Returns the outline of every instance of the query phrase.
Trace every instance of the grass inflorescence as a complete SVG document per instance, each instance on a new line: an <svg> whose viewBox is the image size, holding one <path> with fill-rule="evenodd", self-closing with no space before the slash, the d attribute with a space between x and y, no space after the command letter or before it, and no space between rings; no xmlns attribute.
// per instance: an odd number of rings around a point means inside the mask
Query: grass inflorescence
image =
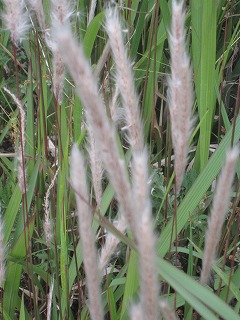
<svg viewBox="0 0 240 320"><path fill-rule="evenodd" d="M1 70L0 171L0 317L4 319L150 319L239 319L240 302L239 287L239 157L240 121L238 113L240 88L237 56L240 28L238 17L239 1L164 1L93 1L75 0L28 1L3 0L1 6Z"/></svg>

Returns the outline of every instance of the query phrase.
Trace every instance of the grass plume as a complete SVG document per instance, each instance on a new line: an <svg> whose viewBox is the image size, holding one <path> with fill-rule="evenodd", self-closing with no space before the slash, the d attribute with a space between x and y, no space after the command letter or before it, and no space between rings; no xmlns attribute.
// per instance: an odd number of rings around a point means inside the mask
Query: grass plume
<svg viewBox="0 0 240 320"><path fill-rule="evenodd" d="M179 192L182 182L188 155L189 141L193 124L192 115L193 97L192 74L189 57L186 48L186 34L184 25L185 21L185 17L184 4L183 0L177 1L178 0L173 0L172 5L172 21L169 36L169 41L171 60L170 67L171 65L171 75L168 80L168 99L171 122L171 126L172 140L174 152L174 164L176 187L177 194Z"/></svg>
<svg viewBox="0 0 240 320"><path fill-rule="evenodd" d="M72 149L70 162L71 168L71 179L72 185L74 189L76 198L79 231L81 238L82 248L82 252L86 276L88 290L89 300L89 309L91 316L93 320L104 320L103 309L101 300L99 274L99 270L97 266L97 259L94 236L93 236L91 228L92 222L92 215L90 209L89 202L88 204L89 198L86 180L86 170L83 158L78 148L75 144Z"/></svg>
<svg viewBox="0 0 240 320"><path fill-rule="evenodd" d="M5 10L3 14L3 18L6 29L10 31L12 43L16 43L20 42L25 38L27 30L29 29L28 16L26 12L24 0L5 0L3 1L5 8Z"/></svg>
<svg viewBox="0 0 240 320"><path fill-rule="evenodd" d="M87 121L94 135L94 138L100 149L102 159L110 180L115 190L118 201L123 214L125 214L126 219L131 227L133 226L133 221L132 214L133 210L132 206L130 185L126 171L124 162L120 157L113 127L110 124L106 114L105 107L101 98L99 98L98 86L88 62L84 55L82 47L76 44L69 29L66 27L56 31L56 37L58 45L64 60L74 80L76 87L76 89L85 107ZM65 50L66 46L69 50Z"/></svg>
<svg viewBox="0 0 240 320"><path fill-rule="evenodd" d="M203 285L207 283L209 277L213 262L215 258L216 250L218 244L221 236L221 231L224 223L227 210L229 203L231 193L231 189L235 173L235 169L237 161L239 157L239 148L235 147L227 154L225 166L223 168L218 180L213 201L213 203L210 217L208 221L208 228L206 233L203 259L202 263L201 282Z"/></svg>

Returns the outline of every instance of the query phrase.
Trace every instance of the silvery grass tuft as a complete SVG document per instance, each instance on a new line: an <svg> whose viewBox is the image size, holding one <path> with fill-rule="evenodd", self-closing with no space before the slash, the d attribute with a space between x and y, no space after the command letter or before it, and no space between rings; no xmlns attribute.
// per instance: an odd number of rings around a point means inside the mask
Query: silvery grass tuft
<svg viewBox="0 0 240 320"><path fill-rule="evenodd" d="M144 136L138 101L138 96L136 92L132 68L124 43L122 32L122 26L120 22L119 16L117 11L109 8L106 13L106 21L105 25L109 38L111 48L116 68L116 83L121 95L122 101L122 106L125 112L125 121L128 133L127 136L132 153L131 174L132 172L132 192L135 206L133 214L135 223L134 229L132 229L133 233L136 238L139 257L140 285L140 302L139 307L142 312L142 317L154 320L159 317L158 299L159 289L158 273L156 267L155 238L153 230L152 215L149 187L148 164L148 159L147 150L144 146Z"/></svg>
<svg viewBox="0 0 240 320"><path fill-rule="evenodd" d="M45 32L46 28L46 20L42 1L38 0L28 0L31 6L35 12L37 16L40 27L43 32Z"/></svg>
<svg viewBox="0 0 240 320"><path fill-rule="evenodd" d="M237 161L239 157L239 147L236 147L229 151L226 158L226 162L223 168L219 177L215 191L211 213L210 217L208 221L208 226L205 239L204 255L203 256L201 278L201 282L203 285L207 283L215 257L217 245L218 245L221 235L221 231L224 223L226 214L229 204L231 193L231 189L235 173L235 169Z"/></svg>
<svg viewBox="0 0 240 320"><path fill-rule="evenodd" d="M91 316L92 320L102 320L104 319L102 303L101 300L99 271L97 261L97 257L96 250L94 242L95 242L91 227L92 223L92 216L89 204L89 197L87 185L86 174L86 169L84 161L82 155L78 149L77 145L74 145L72 149L70 161L71 171L71 182L75 193L77 208L78 223L82 246L82 253L86 276L87 286L88 290L89 304L89 309Z"/></svg>
<svg viewBox="0 0 240 320"><path fill-rule="evenodd" d="M102 184L103 170L103 166L100 152L95 140L94 135L91 129L92 128L88 126L89 140L89 146L88 151L90 160L90 164L92 176L93 190L94 188L95 198L98 211L101 207L102 191Z"/></svg>
<svg viewBox="0 0 240 320"><path fill-rule="evenodd" d="M130 319L133 320L144 320L141 308L139 304L135 304L131 306L130 310L129 314L130 312Z"/></svg>
<svg viewBox="0 0 240 320"><path fill-rule="evenodd" d="M3 18L6 29L10 31L11 37L12 42L16 44L16 43L21 42L24 38L29 27L28 18L28 16L26 12L26 9L24 0L3 0L3 1L5 8L3 15Z"/></svg>
<svg viewBox="0 0 240 320"><path fill-rule="evenodd" d="M177 320L177 318L175 314L171 309L167 300L162 300L164 299L160 300L159 304L161 311L161 312L166 320Z"/></svg>
<svg viewBox="0 0 240 320"><path fill-rule="evenodd" d="M132 217L133 207L131 196L131 188L128 176L126 171L124 159L123 161L119 155L118 146L115 137L115 132L108 119L103 102L99 94L97 83L90 66L89 63L85 57L81 45L77 45L74 40L71 32L67 26L55 31L59 48L67 66L75 82L76 89L85 107L87 123L88 129L90 126L95 141L99 148L104 166L108 174L110 180L115 190L120 209L120 220L117 226L123 228L120 232L124 232L127 224L132 227L134 225ZM100 260L100 264L103 268L109 261L102 258L110 259L110 253L118 243L112 236L106 243L106 247L104 248ZM66 46L68 49L66 52Z"/></svg>
<svg viewBox="0 0 240 320"><path fill-rule="evenodd" d="M115 235L111 233L107 233L105 243L101 250L101 252L99 258L99 265L101 270L105 270L104 269L107 265L112 255L116 250L117 247L120 242L119 238L115 236ZM115 221L114 224L115 227L119 232L124 233L127 227L127 222L124 215L120 215L120 216L119 220Z"/></svg>
<svg viewBox="0 0 240 320"><path fill-rule="evenodd" d="M73 13L73 11L71 7L71 2L73 1L63 0L51 0L51 15L52 25L54 26L57 24L63 25L67 23L68 25L69 21L69 20Z"/></svg>
<svg viewBox="0 0 240 320"><path fill-rule="evenodd" d="M109 178L115 190L121 211L125 216L128 223L132 228L133 224L132 213L133 211L133 206L131 198L131 191L129 179L126 171L124 159L123 161L119 155L118 146L115 137L115 132L108 119L103 102L99 94L97 83L90 66L84 55L82 47L77 45L73 38L72 34L67 26L58 29L55 33L55 38L57 42L63 58L75 82L76 89L85 107L87 121L89 126L91 126L95 140L100 149L104 167L108 173Z"/></svg>
<svg viewBox="0 0 240 320"><path fill-rule="evenodd" d="M193 96L192 71L188 54L186 48L186 34L184 26L185 20L184 1L173 0L172 5L172 21L169 36L169 41L171 60L170 67L171 65L171 74L168 80L168 99L171 122L171 126L172 140L174 152L174 166L175 174L176 192L179 192L182 182L187 160L189 144L193 123L192 114Z"/></svg>
<svg viewBox="0 0 240 320"><path fill-rule="evenodd" d="M58 49L53 36L51 35L49 39L47 39L47 43L53 55L52 64L53 62L53 89L56 101L59 105L62 101L64 82L64 78L65 70L61 55ZM51 0L51 22L52 28L56 25L60 27L66 24L70 24L70 18L73 12L71 8L71 2L64 0Z"/></svg>
<svg viewBox="0 0 240 320"><path fill-rule="evenodd" d="M120 158L114 131L110 124L106 114L105 107L99 95L97 84L89 64L84 55L82 47L76 45L69 29L60 29L56 34L56 39L63 57L75 82L76 88L86 109L86 116L88 124L100 149L105 168L109 175L110 181L115 189L121 212L125 217L121 216L116 226L125 229L126 224L125 219L126 219L137 241L139 255L140 275L141 279L140 288L140 307L143 312L143 318L157 319L159 315L158 301L159 287L158 275L155 263L156 256L155 251L155 239L152 222L148 180L147 152L144 146L143 139L143 132L138 107L138 98L135 92L133 77L130 70L119 70L116 79L118 85L122 96L126 102L124 107L128 113L126 121L129 126L129 142L133 152L133 158L136 158L132 165L133 184L131 188L126 172L124 163ZM112 250L114 243L114 238L109 237L106 241L107 250L100 256L100 267L106 264L102 256L109 256L109 249ZM130 68L124 47L119 20L117 20L119 25L117 30L120 43L123 47L123 51L119 53L124 55L122 63L126 63L127 67ZM121 88L117 80L129 83L130 88ZM126 95L130 95L133 90L135 94L130 97L130 104L128 103ZM114 50L115 43L112 41L112 50ZM132 200L132 193L134 198L134 207ZM136 183L141 190L136 189ZM115 59L119 57L117 52ZM137 217L138 223L135 222ZM67 46L68 50L64 50ZM136 202L140 204L136 206ZM116 16L109 16L116 18Z"/></svg>
<svg viewBox="0 0 240 320"><path fill-rule="evenodd" d="M48 295L47 304L47 315L46 319L49 320L51 319L51 313L52 301L53 295L54 281L52 280L49 291Z"/></svg>
<svg viewBox="0 0 240 320"><path fill-rule="evenodd" d="M144 139L142 126L139 107L138 100L138 96L135 89L135 84L132 71L132 66L128 58L127 50L126 51L122 34L122 27L120 22L118 13L116 9L108 9L106 13L106 20L105 27L108 35L113 56L116 67L116 82L122 97L122 105L124 109L125 113L125 120L127 128L128 133L127 137L131 146L133 150L143 150L144 146Z"/></svg>

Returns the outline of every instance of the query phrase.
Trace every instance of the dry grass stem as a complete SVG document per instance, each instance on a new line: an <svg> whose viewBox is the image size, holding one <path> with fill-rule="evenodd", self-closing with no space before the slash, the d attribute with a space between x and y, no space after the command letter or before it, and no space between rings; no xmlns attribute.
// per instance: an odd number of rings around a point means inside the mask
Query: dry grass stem
<svg viewBox="0 0 240 320"><path fill-rule="evenodd" d="M96 78L98 78L105 64L108 59L109 54L110 50L110 45L108 40L104 48L100 58L99 59L97 64L94 70L94 74Z"/></svg>
<svg viewBox="0 0 240 320"><path fill-rule="evenodd" d="M185 13L183 7L183 0L179 1L173 0L172 5L172 19L171 30L169 34L169 42L171 58L171 75L168 80L168 98L171 123L171 129L174 152L175 157L174 164L176 187L176 191L179 192L181 185L187 161L189 142L193 125L192 114L193 97L192 72L188 55L186 48L186 33L184 28L185 18Z"/></svg>
<svg viewBox="0 0 240 320"><path fill-rule="evenodd" d="M82 253L86 277L88 291L89 301L89 309L91 316L93 320L104 320L103 309L101 299L100 287L99 270L97 266L97 257L95 245L95 240L93 235L91 226L92 224L92 216L88 202L89 198L86 179L86 169L82 155L78 149L77 145L74 145L72 149L70 161L71 171L71 180L73 188L75 192L77 208L78 223L82 246Z"/></svg>
<svg viewBox="0 0 240 320"><path fill-rule="evenodd" d="M204 252L202 264L201 280L201 284L205 285L207 283L215 257L217 245L218 245L221 235L221 231L224 223L227 210L228 209L231 192L231 189L235 173L235 169L237 161L239 157L239 148L235 146L227 155L226 162L218 179L212 206L211 214L208 221L208 228L206 233L205 242Z"/></svg>

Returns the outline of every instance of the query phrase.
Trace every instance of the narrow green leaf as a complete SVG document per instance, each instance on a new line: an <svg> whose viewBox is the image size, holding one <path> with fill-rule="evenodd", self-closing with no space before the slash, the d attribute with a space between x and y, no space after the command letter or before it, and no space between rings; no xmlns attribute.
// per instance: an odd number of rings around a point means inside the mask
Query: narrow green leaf
<svg viewBox="0 0 240 320"><path fill-rule="evenodd" d="M177 234L179 234L182 229L188 222L188 220L194 210L204 195L207 191L211 184L218 174L225 160L226 154L231 142L232 133L232 129L227 132L227 133L210 159L204 169L198 177L193 185L181 203L177 211ZM170 248L170 244L173 220L171 219L160 235L157 246L159 255L164 257ZM234 144L240 139L240 117L238 117L236 123L235 135ZM174 231L172 242L175 238L175 233Z"/></svg>

